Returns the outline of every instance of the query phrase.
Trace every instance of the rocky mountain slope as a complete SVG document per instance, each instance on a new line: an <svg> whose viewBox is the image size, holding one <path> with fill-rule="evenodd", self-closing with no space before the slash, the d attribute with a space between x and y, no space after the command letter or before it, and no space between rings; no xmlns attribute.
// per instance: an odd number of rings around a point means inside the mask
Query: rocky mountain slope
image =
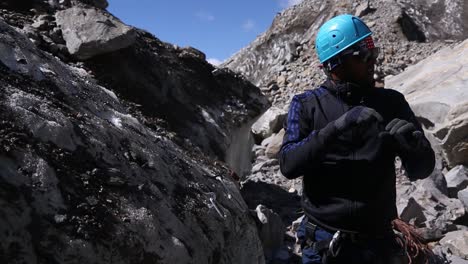
<svg viewBox="0 0 468 264"><path fill-rule="evenodd" d="M256 226L234 180L235 174L224 161L236 130L266 109L268 102L258 89L242 77L226 69L216 69L206 61L203 53L192 48L179 48L159 40L147 32L128 27L104 10L107 1L15 1L2 1L0 26L0 263L264 263L263 250ZM70 14L87 16L82 20L69 19Z"/></svg>
<svg viewBox="0 0 468 264"><path fill-rule="evenodd" d="M438 1L431 4L426 1L383 0L377 1L368 0L354 1L330 1L304 0L299 4L284 11L276 16L270 28L246 47L241 50L221 65L243 74L269 96L272 102L278 106L283 106L289 102L292 94L317 85L323 80L322 74L318 67L318 62L314 49L314 43L315 35L320 25L337 14L348 13L360 16L369 26L374 33L374 38L382 53L378 60L376 71L377 79L383 82L384 77L390 75L396 75L409 65L417 62L450 43L465 39L468 35L467 8L464 0L448 1Z"/></svg>

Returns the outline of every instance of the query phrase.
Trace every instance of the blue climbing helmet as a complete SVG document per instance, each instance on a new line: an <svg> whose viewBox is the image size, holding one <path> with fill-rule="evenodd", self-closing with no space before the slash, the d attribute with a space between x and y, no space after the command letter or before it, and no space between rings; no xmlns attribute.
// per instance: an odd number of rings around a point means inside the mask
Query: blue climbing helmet
<svg viewBox="0 0 468 264"><path fill-rule="evenodd" d="M343 14L333 18L323 24L318 31L315 43L316 49L319 59L322 64L353 45L369 37L372 33L368 27L360 18L347 14Z"/></svg>

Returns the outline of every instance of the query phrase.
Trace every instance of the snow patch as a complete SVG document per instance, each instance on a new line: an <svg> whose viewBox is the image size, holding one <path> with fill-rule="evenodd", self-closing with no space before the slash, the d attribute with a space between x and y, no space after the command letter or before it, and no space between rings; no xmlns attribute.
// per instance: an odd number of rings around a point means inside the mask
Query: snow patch
<svg viewBox="0 0 468 264"><path fill-rule="evenodd" d="M124 125L124 124L132 127L138 130L141 130L141 125L137 119L132 116L128 114L124 114L116 111L112 109L112 110L105 112L101 114L101 118L102 118L106 120L116 127L120 129L122 129Z"/></svg>
<svg viewBox="0 0 468 264"><path fill-rule="evenodd" d="M119 128L120 130L122 127L122 120L118 117L114 116L112 117L111 117L109 121L115 126Z"/></svg>

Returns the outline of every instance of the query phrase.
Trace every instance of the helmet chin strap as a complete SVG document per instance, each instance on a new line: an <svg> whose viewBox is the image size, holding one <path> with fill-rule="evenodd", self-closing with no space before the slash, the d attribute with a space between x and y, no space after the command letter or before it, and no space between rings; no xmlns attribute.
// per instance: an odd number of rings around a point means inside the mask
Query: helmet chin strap
<svg viewBox="0 0 468 264"><path fill-rule="evenodd" d="M344 81L336 79L332 79L333 82L335 82L337 91L340 93L348 93L353 92L360 91L362 90L361 86L355 83L351 82Z"/></svg>

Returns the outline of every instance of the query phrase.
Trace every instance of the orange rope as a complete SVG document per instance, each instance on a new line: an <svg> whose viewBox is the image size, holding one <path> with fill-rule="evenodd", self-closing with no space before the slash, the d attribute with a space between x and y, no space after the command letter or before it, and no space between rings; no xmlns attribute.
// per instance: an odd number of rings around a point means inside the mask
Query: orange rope
<svg viewBox="0 0 468 264"><path fill-rule="evenodd" d="M428 264L430 257L434 255L430 248L424 243L421 235L417 232L416 227L403 221L404 220L398 219L393 220L392 223L393 229L399 232L403 236L397 236L397 240L401 247L405 249L405 252L408 258L409 264L412 264L414 260L416 264L421 263Z"/></svg>

